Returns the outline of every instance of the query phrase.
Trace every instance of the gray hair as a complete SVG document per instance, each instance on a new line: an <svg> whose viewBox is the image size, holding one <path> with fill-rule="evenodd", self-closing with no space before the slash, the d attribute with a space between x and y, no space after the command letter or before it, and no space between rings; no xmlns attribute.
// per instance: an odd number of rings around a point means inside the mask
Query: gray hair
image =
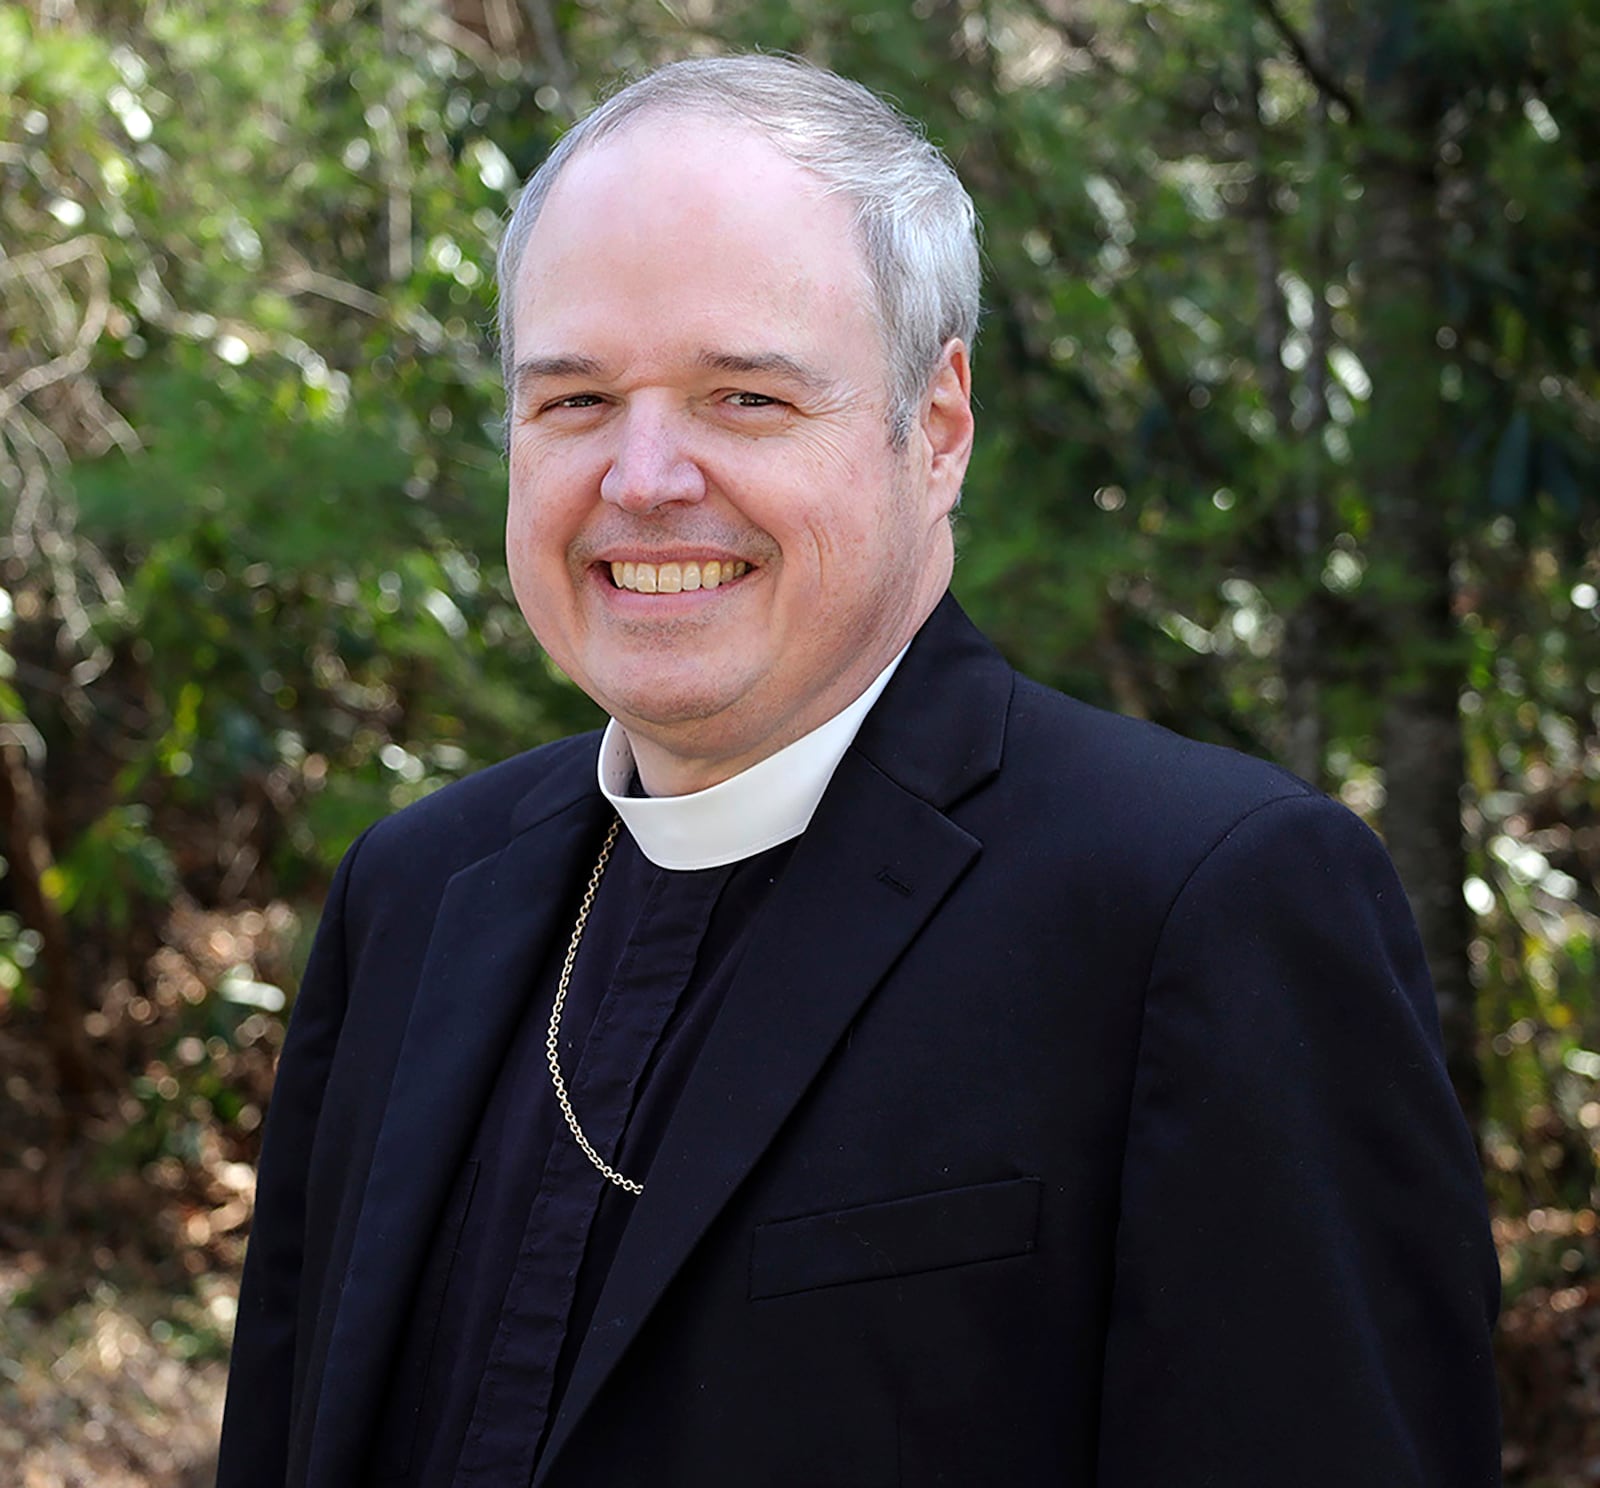
<svg viewBox="0 0 1600 1488"><path fill-rule="evenodd" d="M971 346L978 326L980 274L976 216L971 200L949 163L916 124L864 86L797 59L765 54L676 61L647 74L611 96L566 133L527 182L497 250L498 322L503 375L510 395L515 357L512 294L531 233L556 179L574 157L647 113L698 113L749 124L786 158L853 204L856 231L870 281L888 365L891 436L898 445L908 434L944 344L954 336Z"/></svg>

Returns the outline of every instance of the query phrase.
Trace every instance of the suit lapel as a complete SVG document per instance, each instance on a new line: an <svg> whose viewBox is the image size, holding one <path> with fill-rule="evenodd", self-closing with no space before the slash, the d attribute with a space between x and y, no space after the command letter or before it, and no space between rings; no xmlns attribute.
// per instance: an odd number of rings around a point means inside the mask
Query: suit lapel
<svg viewBox="0 0 1600 1488"><path fill-rule="evenodd" d="M780 1130L876 987L982 849L980 843L946 817L943 808L991 776L997 765L1012 674L948 599L909 654L852 750L847 752L773 897L675 1111L607 1280L533 1481L542 1483L578 1423L688 1256ZM899 781L874 762L881 757L893 766Z"/></svg>
<svg viewBox="0 0 1600 1488"><path fill-rule="evenodd" d="M307 1479L312 1488L340 1488L359 1479L364 1449L437 1216L481 1113L481 1106L574 892L582 864L593 854L604 826L604 801L591 788L513 838L504 849L467 867L451 878L439 907L423 972L409 1017L367 1179L322 1374Z"/></svg>

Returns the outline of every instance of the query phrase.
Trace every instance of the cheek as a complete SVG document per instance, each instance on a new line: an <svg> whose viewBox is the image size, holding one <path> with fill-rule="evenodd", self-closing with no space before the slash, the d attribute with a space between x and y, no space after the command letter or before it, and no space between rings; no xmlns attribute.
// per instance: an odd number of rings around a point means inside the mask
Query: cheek
<svg viewBox="0 0 1600 1488"><path fill-rule="evenodd" d="M898 527L885 507L887 494L877 487L869 475L839 482L831 488L827 499L808 502L795 519L795 528L803 533L820 566L850 573L892 557L893 537Z"/></svg>
<svg viewBox="0 0 1600 1488"><path fill-rule="evenodd" d="M564 560L564 553L588 507L577 498L578 485L569 473L563 471L559 461L514 451L511 462L506 523L508 559L531 565Z"/></svg>
<svg viewBox="0 0 1600 1488"><path fill-rule="evenodd" d="M506 556L515 578L518 570L525 570L538 560L540 549L540 522L537 508L524 490L520 491L514 486L508 500L506 520Z"/></svg>

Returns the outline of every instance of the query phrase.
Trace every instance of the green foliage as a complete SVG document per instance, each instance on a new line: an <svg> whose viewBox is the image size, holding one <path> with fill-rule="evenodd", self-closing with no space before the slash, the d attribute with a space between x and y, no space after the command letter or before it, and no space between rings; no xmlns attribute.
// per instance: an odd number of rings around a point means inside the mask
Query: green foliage
<svg viewBox="0 0 1600 1488"><path fill-rule="evenodd" d="M45 888L63 912L89 923L103 919L113 931L127 928L136 902L143 899L164 905L177 888L172 862L166 846L149 832L150 812L139 805L115 806L95 821L44 879Z"/></svg>
<svg viewBox="0 0 1600 1488"><path fill-rule="evenodd" d="M110 293L90 375L129 434L97 456L92 438L71 469L77 528L113 566L119 581L85 609L85 635L110 661L98 698L109 713L129 703L150 721L118 745L117 793L168 811L267 796L283 829L271 834L272 866L290 885L337 857L358 826L389 804L593 716L543 665L516 616L499 549L498 380L488 326L493 234L516 180L497 140L528 140L520 95L432 38L422 9L385 34L364 18L308 4L233 6L190 0L133 19L114 6L63 28L8 11L0 59L11 85L3 119L21 152L4 210L7 235L30 246L93 241L106 264ZM75 284L45 286L67 314ZM336 808L354 786L355 811Z"/></svg>
<svg viewBox="0 0 1600 1488"><path fill-rule="evenodd" d="M26 1008L30 1001L27 975L37 960L41 942L37 931L25 928L16 914L0 912L0 998ZM0 867L4 867L4 860L0 858Z"/></svg>

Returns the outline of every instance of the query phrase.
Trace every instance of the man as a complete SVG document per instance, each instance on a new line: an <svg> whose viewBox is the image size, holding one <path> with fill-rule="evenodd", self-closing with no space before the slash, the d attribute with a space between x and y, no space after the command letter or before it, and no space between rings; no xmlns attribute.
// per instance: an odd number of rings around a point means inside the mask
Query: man
<svg viewBox="0 0 1600 1488"><path fill-rule="evenodd" d="M443 791L370 830L341 867L297 1005L271 1109L239 1314L221 1485L1064 1484L1101 1488L1494 1484L1499 1478L1489 1332L1497 1285L1473 1151L1443 1073L1426 975L1398 885L1374 839L1344 811L1276 769L1091 710L1015 676L947 599L954 509L972 441L969 366L979 280L970 202L939 155L856 85L788 60L741 58L669 66L623 91L570 133L528 187L501 248L502 321L509 399L508 555L520 604L548 653L612 715L609 730L528 754Z"/></svg>

